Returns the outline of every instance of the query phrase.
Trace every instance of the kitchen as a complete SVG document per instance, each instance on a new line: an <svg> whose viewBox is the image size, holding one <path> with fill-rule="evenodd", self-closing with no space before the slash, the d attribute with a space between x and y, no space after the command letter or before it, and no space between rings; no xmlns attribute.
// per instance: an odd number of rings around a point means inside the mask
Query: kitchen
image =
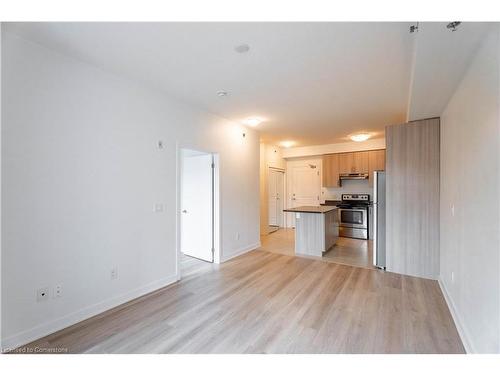
<svg viewBox="0 0 500 375"><path fill-rule="evenodd" d="M429 118L385 127L384 135L379 135L371 139L366 132L364 140L359 140L360 133L352 134L352 141L336 144L286 148L261 145L268 151L260 155L269 156L261 160L261 168L284 171L284 182L282 192L274 185L275 194L264 195L269 204L260 206L264 210L275 211L274 215L269 215L267 223L277 225L280 229L268 236L269 230L262 238L262 248L289 255L312 257L331 262L367 268L375 268L427 278L436 278L439 262L438 242L439 218L439 140L440 118ZM261 197L275 180L265 179L266 171L261 171ZM273 205L273 200L282 202Z"/></svg>
<svg viewBox="0 0 500 375"><path fill-rule="evenodd" d="M275 225L269 226L271 234L281 226L281 230L273 235L288 244L288 253L303 256L314 256L333 262L370 268L376 266L383 268L382 260L373 263L374 214L373 205L375 171L383 171L385 167L385 143L382 137L358 142L355 141L332 145L312 146L305 148L272 148L269 152L260 154L270 156L267 162L269 181L269 223ZM281 197L277 194L276 181L273 177L281 167L285 180L281 193L286 209L272 202L280 202ZM300 223L309 219L317 222L318 228L309 222L307 228L317 231L326 228L319 236L321 241L316 241L316 236L311 233L302 233ZM271 240L275 248L277 243L270 238L263 238L264 245ZM282 220L275 210L285 209ZM295 234L301 238L296 241ZM325 219L329 224L324 224Z"/></svg>

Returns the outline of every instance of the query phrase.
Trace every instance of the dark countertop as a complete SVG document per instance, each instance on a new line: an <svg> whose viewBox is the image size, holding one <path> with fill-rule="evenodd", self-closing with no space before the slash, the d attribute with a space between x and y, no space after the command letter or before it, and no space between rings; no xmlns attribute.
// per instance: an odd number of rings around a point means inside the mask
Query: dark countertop
<svg viewBox="0 0 500 375"><path fill-rule="evenodd" d="M290 212L309 213L314 213L323 214L337 209L337 207L333 206L301 206L295 208L285 209L282 211L286 212Z"/></svg>
<svg viewBox="0 0 500 375"><path fill-rule="evenodd" d="M340 200L325 200L325 203L321 203L321 206L337 206L337 205L342 203L342 201Z"/></svg>

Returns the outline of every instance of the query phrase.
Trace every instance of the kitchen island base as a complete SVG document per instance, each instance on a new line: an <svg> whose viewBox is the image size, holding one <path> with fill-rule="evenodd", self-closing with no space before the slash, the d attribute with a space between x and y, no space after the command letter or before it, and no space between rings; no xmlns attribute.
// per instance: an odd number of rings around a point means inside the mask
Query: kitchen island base
<svg viewBox="0 0 500 375"><path fill-rule="evenodd" d="M338 212L336 207L328 207L322 206L318 207L312 206L305 206L284 210L287 212L293 212L295 215L295 253L298 255L314 256L321 257L323 253L333 247L338 240L339 232Z"/></svg>

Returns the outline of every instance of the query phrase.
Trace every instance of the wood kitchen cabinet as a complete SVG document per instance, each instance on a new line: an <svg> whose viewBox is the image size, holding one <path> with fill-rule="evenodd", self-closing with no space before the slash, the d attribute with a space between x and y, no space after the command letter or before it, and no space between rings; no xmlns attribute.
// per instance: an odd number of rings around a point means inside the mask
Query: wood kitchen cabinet
<svg viewBox="0 0 500 375"><path fill-rule="evenodd" d="M362 151L360 152L354 152L353 159L353 166L351 174L352 173L369 173L369 152L367 151Z"/></svg>
<svg viewBox="0 0 500 375"><path fill-rule="evenodd" d="M378 170L385 170L385 150L375 150L373 151L366 151L331 154L323 155L323 187L337 187L341 186L339 174L350 173L364 173L369 174L369 185L373 186L373 171Z"/></svg>
<svg viewBox="0 0 500 375"><path fill-rule="evenodd" d="M339 154L329 154L323 156L323 187L340 187L339 170Z"/></svg>
<svg viewBox="0 0 500 375"><path fill-rule="evenodd" d="M367 151L362 151L360 152L355 152L343 153L339 154L339 173L369 173L369 156Z"/></svg>
<svg viewBox="0 0 500 375"><path fill-rule="evenodd" d="M368 152L369 160L369 186L373 186L373 173L374 171L378 171L385 170L385 150L374 150Z"/></svg>
<svg viewBox="0 0 500 375"><path fill-rule="evenodd" d="M340 153L342 154L338 154L339 166L339 173L351 173L352 165L353 167L354 163L353 153Z"/></svg>

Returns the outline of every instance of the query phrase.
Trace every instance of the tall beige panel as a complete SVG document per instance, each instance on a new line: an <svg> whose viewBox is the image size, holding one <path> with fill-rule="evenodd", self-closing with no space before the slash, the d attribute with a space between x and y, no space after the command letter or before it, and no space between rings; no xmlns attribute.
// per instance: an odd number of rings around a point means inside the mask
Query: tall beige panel
<svg viewBox="0 0 500 375"><path fill-rule="evenodd" d="M387 271L426 278L437 279L439 275L439 159L439 118L435 118L386 127L386 199Z"/></svg>

